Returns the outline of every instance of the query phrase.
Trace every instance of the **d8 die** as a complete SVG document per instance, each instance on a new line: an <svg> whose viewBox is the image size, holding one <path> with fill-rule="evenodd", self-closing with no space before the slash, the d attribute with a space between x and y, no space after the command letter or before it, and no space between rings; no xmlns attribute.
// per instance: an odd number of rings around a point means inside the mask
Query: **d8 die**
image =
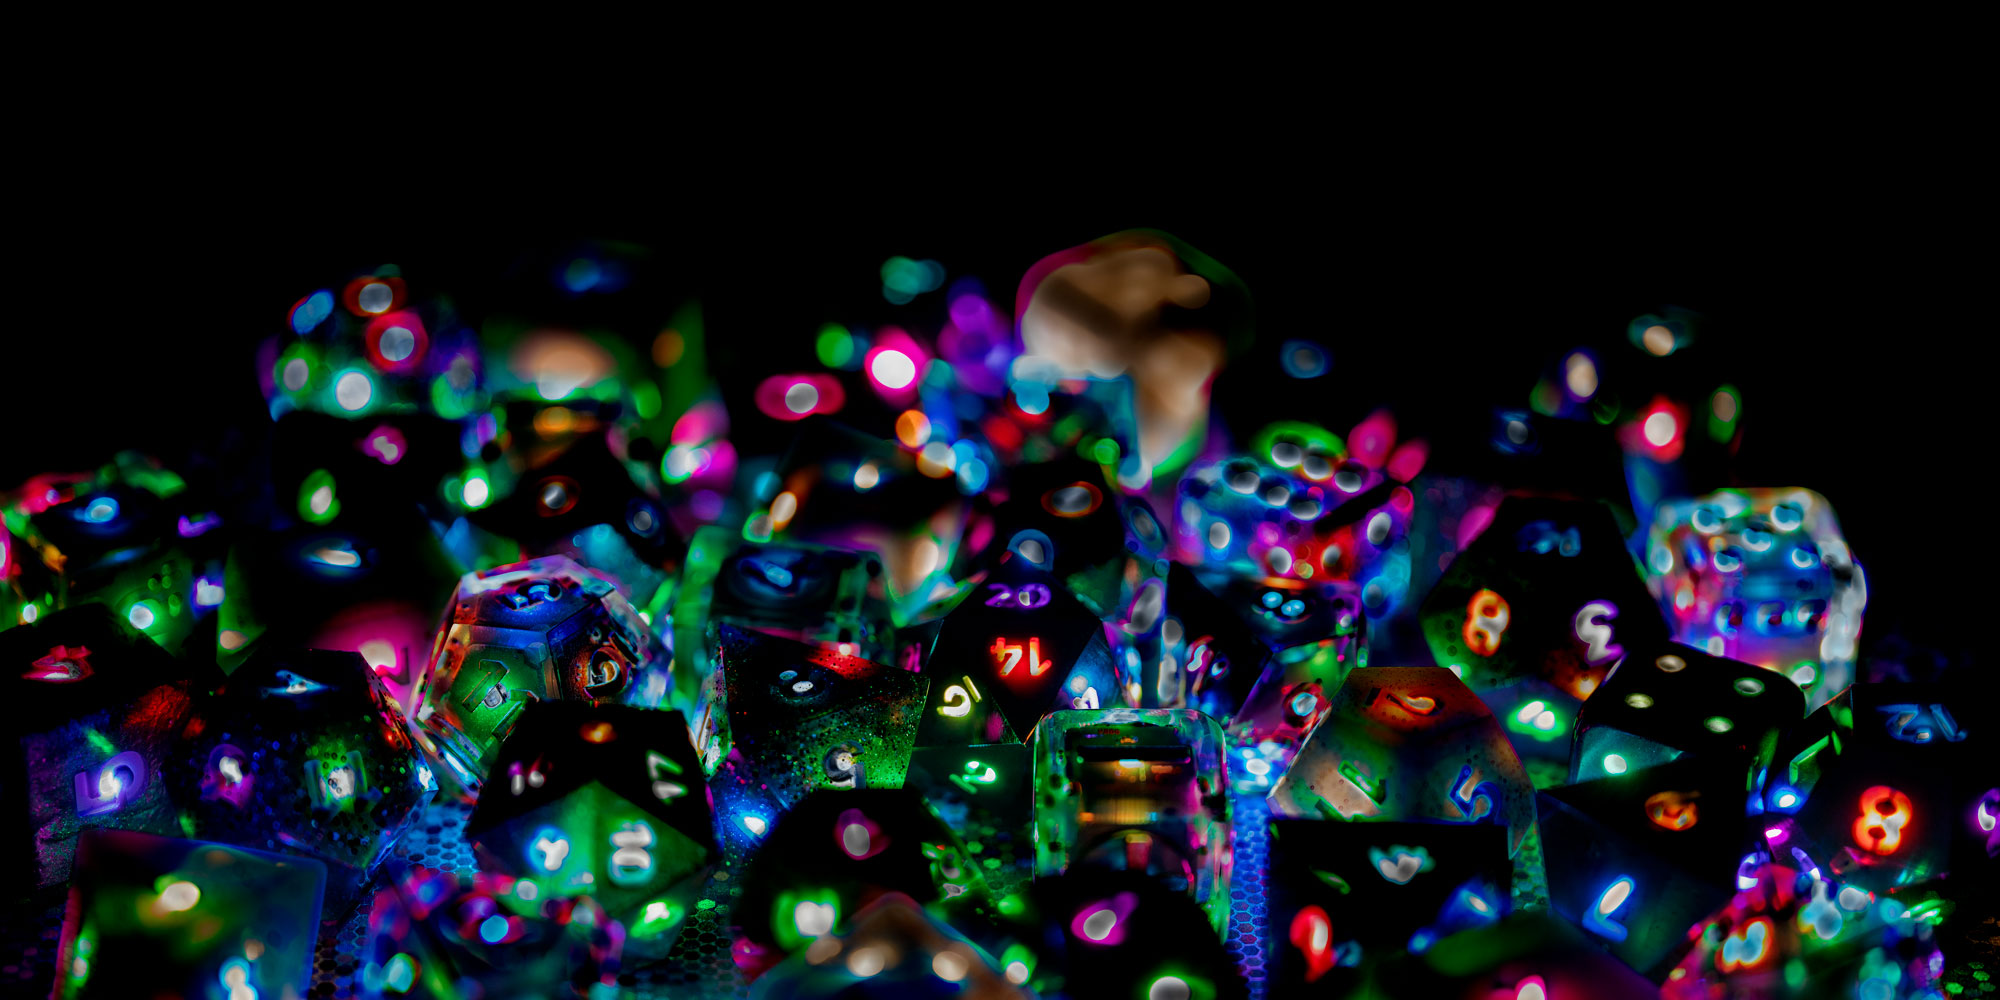
<svg viewBox="0 0 2000 1000"><path fill-rule="evenodd" d="M923 676L816 646L721 625L717 629L724 681L721 697L707 705L696 729L697 749L713 777L719 832L727 849L739 850L759 843L779 814L815 789L900 788L907 773L926 686Z"/></svg>
<svg viewBox="0 0 2000 1000"><path fill-rule="evenodd" d="M1217 722L1195 711L1113 709L1096 711L1059 710L1044 718L1035 735L1036 784L1037 874L1054 875L1080 866L1140 870L1189 895L1209 910L1219 931L1227 920L1233 845L1228 806L1223 735Z"/></svg>
<svg viewBox="0 0 2000 1000"><path fill-rule="evenodd" d="M179 831L166 783L176 763L172 743L193 706L191 692L206 684L182 675L164 651L102 605L85 605L42 617L37 623L0 632L0 661L8 666L11 709L16 715L9 761L0 772L0 797L9 811L8 836L14 863L5 869L23 893L68 880L76 837L90 827L110 827L166 834Z"/></svg>
<svg viewBox="0 0 2000 1000"><path fill-rule="evenodd" d="M1748 775L1771 762L1779 735L1796 724L1803 714L1803 697L1797 686L1770 672L1671 642L1647 646L1634 646L1582 708L1578 716L1570 766L1571 782L1650 767L1689 753L1734 763Z"/></svg>
<svg viewBox="0 0 2000 1000"><path fill-rule="evenodd" d="M969 745L1027 740L1044 714L1059 709L1100 707L1116 703L1121 693L1103 625L1052 577L1019 555L1009 554L986 580L974 587L944 618L929 662L930 693L917 734L918 745Z"/></svg>
<svg viewBox="0 0 2000 1000"><path fill-rule="evenodd" d="M1808 693L1808 708L1820 707L1854 680L1855 651L1866 600L1865 575L1843 539L1831 505L1819 494L1803 489L1725 490L1696 499L1661 504L1647 536L1648 581L1673 626L1676 640L1784 674Z"/></svg>
<svg viewBox="0 0 2000 1000"><path fill-rule="evenodd" d="M628 951L649 958L663 958L689 915L704 874L717 856L709 801L681 714L627 706L545 703L534 706L499 749L489 780L465 828L484 869L522 879L524 898L590 895L629 931Z"/></svg>
<svg viewBox="0 0 2000 1000"><path fill-rule="evenodd" d="M335 905L347 903L435 795L436 782L414 747L401 714L366 661L357 653L325 650L267 651L234 672L216 695L200 698L182 732L177 757L168 777L190 833L204 839L305 855L327 863Z"/></svg>
<svg viewBox="0 0 2000 1000"><path fill-rule="evenodd" d="M56 996L70 998L160 995L205 996L305 996L310 982L325 873L318 861L125 831L91 830L78 843L76 874L58 959Z"/></svg>
<svg viewBox="0 0 2000 1000"><path fill-rule="evenodd" d="M374 897L355 981L358 996L373 1000L415 998L422 1000L463 1000L468 997L622 997L616 986L626 940L624 927L608 916L592 898L544 895L533 882L485 872L470 875L413 868Z"/></svg>
<svg viewBox="0 0 2000 1000"><path fill-rule="evenodd" d="M1468 685L1481 692L1501 691L1488 699L1503 714L1522 701L1555 699L1569 712L1579 700L1590 697L1625 650L1666 638L1666 628L1640 577L1609 508L1599 503L1515 496L1503 500L1486 529L1459 554L1420 608L1421 629L1437 663L1460 670Z"/></svg>
<svg viewBox="0 0 2000 1000"><path fill-rule="evenodd" d="M1511 744L1489 710L1451 671L1440 667L1368 667L1350 672L1325 716L1309 735L1287 773L1267 796L1275 816L1373 821L1426 821L1501 824L1508 828L1508 853L1516 852L1534 822L1534 791Z"/></svg>
<svg viewBox="0 0 2000 1000"><path fill-rule="evenodd" d="M667 697L671 664L635 610L611 584L564 557L551 556L466 576L460 583L445 624L437 636L423 697L414 715L414 731L427 754L467 793L479 789L489 753L512 729L526 705L546 699L659 706Z"/></svg>
<svg viewBox="0 0 2000 1000"><path fill-rule="evenodd" d="M1754 842L1744 819L1744 774L1727 759L1705 760L1691 756L1643 770L1631 770L1543 792L1539 813L1552 909L1634 968L1656 978L1681 944L1688 925L1726 900L1734 888L1733 876Z"/></svg>
<svg viewBox="0 0 2000 1000"><path fill-rule="evenodd" d="M1404 952L1423 953L1442 937L1499 920L1509 909L1508 883L1511 873L1504 828L1408 823L1350 824L1288 819L1271 822L1269 878L1273 994L1287 997L1314 988L1336 996L1362 979L1358 966Z"/></svg>

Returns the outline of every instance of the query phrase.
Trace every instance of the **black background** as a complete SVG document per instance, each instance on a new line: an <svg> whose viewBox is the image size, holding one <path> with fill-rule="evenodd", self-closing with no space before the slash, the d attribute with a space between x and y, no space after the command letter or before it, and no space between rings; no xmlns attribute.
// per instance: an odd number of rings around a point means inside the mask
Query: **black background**
<svg viewBox="0 0 2000 1000"><path fill-rule="evenodd" d="M1986 272L1949 232L1950 185L1859 199L1838 179L1771 173L1723 181L1724 198L1699 193L1670 172L1586 186L1559 170L1520 185L1449 165L1420 171L1296 163L1281 171L1174 168L1172 183L1130 184L1068 164L960 177L938 153L904 149L829 175L772 157L734 169L595 177L488 177L469 159L459 177L419 189L366 162L307 183L260 153L217 165L81 159L51 170L27 196L39 206L18 229L0 364L0 489L39 471L85 469L126 447L176 462L227 437L254 444L266 424L251 357L302 294L388 262L414 282L448 290L472 316L520 291L522 254L584 236L639 242L658 253L653 291L661 305L701 297L716 371L754 369L786 354L809 366L812 333L828 319L870 326L898 315L879 295L880 262L894 254L939 259L953 276L977 275L1002 305L1037 258L1125 227L1166 228L1231 267L1251 288L1262 352L1298 335L1332 346L1333 375L1284 407L1342 433L1375 406L1393 407L1408 436L1470 438L1494 405L1524 406L1537 374L1577 345L1636 359L1623 334L1630 318L1675 303L1709 317L1698 345L1669 361L1698 377L1736 383L1744 396L1744 440L1733 471L1744 485L1808 485L1830 498L1870 582L1864 652L1891 640L1934 649L1968 667L1986 636L1994 561L1986 490L1996 415L1989 380L1991 316L1973 301Z"/></svg>

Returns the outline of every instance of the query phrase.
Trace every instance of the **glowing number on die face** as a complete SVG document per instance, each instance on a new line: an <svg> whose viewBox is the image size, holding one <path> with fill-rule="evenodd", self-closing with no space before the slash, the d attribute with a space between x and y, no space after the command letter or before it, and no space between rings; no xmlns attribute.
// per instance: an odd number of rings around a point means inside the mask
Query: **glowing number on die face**
<svg viewBox="0 0 2000 1000"><path fill-rule="evenodd" d="M1966 739L1967 733L1959 728L1954 718L1943 704L1922 704L1904 703L1878 707L1878 711L1885 714L1885 727L1891 737L1900 741L1921 744L1941 740L1945 742L1958 742Z"/></svg>
<svg viewBox="0 0 2000 1000"><path fill-rule="evenodd" d="M1743 969L1749 969L1763 964L1770 954L1769 943L1773 935L1773 921L1767 916L1760 916L1752 919L1728 935L1717 955L1717 967L1725 973Z"/></svg>
<svg viewBox="0 0 2000 1000"><path fill-rule="evenodd" d="M943 698L945 703L937 708L938 714L950 718L963 718L970 714L973 705L982 700L977 688L969 676L961 676L962 684L951 685L945 690Z"/></svg>
<svg viewBox="0 0 2000 1000"><path fill-rule="evenodd" d="M561 597L562 591L561 585L553 581L535 580L521 584L513 592L501 594L501 600L510 607L516 610L524 610L539 604L553 602Z"/></svg>
<svg viewBox="0 0 2000 1000"><path fill-rule="evenodd" d="M610 835L613 850L608 871L609 877L614 884L624 886L638 885L649 881L653 871L653 860L646 848L654 843L654 835L650 825L642 821L625 822Z"/></svg>
<svg viewBox="0 0 2000 1000"><path fill-rule="evenodd" d="M1622 941L1628 936L1628 930L1621 922L1610 919L1629 903L1636 886L1634 880L1628 876L1620 876L1607 885L1584 915L1583 924L1585 928L1614 941Z"/></svg>
<svg viewBox="0 0 2000 1000"><path fill-rule="evenodd" d="M1010 644L1003 638L996 638L989 650L1000 664L999 674L1004 677L1012 676L1016 667L1020 665L1024 657L1024 647L1019 643ZM1030 637L1025 647L1025 656L1028 666L1027 676L1033 678L1041 676L1053 667L1053 661L1045 661L1040 656L1039 637Z"/></svg>
<svg viewBox="0 0 2000 1000"><path fill-rule="evenodd" d="M304 767L306 784L315 808L340 810L351 804L357 796L367 793L367 779L362 756L358 750L346 754L345 763L331 767L316 759L306 760Z"/></svg>
<svg viewBox="0 0 2000 1000"><path fill-rule="evenodd" d="M1087 686L1081 694L1071 699L1072 707L1079 709L1095 709L1100 707L1098 690L1093 686ZM1073 680L1083 680L1080 676ZM1076 687L1073 682L1072 688Z"/></svg>
<svg viewBox="0 0 2000 1000"><path fill-rule="evenodd" d="M1465 821L1474 823L1493 818L1496 804L1494 787L1491 783L1479 781L1480 773L1474 765L1464 765L1449 794L1450 799L1460 811Z"/></svg>
<svg viewBox="0 0 2000 1000"><path fill-rule="evenodd" d="M148 778L148 769L144 760L137 752L127 751L114 756L97 768L79 772L73 777L77 814L81 816L96 816L116 812L139 796Z"/></svg>
<svg viewBox="0 0 2000 1000"><path fill-rule="evenodd" d="M1482 589L1473 595L1468 603L1467 617L1463 630L1463 636L1469 649L1476 655L1490 656L1496 653L1511 618L1511 610L1507 601L1491 589Z"/></svg>
<svg viewBox="0 0 2000 1000"><path fill-rule="evenodd" d="M1305 981L1309 983L1316 981L1335 965L1331 920L1324 909L1316 905L1309 905L1297 913L1289 929L1289 941L1301 950L1307 962Z"/></svg>
<svg viewBox="0 0 2000 1000"><path fill-rule="evenodd" d="M1573 622L1574 633L1578 640L1587 644L1584 656L1586 663L1593 667L1616 661L1623 656L1624 650L1612 641L1614 634L1612 629L1606 622L1616 618L1618 611L1615 605L1604 601L1591 601L1578 610Z"/></svg>
<svg viewBox="0 0 2000 1000"><path fill-rule="evenodd" d="M1052 592L1046 585L1035 583L1025 584L1017 590L1005 584L996 583L988 585L989 593L984 606L1018 609L1031 609L1046 606L1052 598Z"/></svg>
<svg viewBox="0 0 2000 1000"><path fill-rule="evenodd" d="M1887 786L1872 786L1865 791L1859 801L1860 814L1853 824L1852 831L1857 845L1876 854L1887 856L1900 848L1913 818L1912 802L1905 794Z"/></svg>
<svg viewBox="0 0 2000 1000"><path fill-rule="evenodd" d="M688 790L686 786L676 781L668 780L667 775L679 776L682 772L682 767L669 758L655 751L648 751L648 774L656 798L663 802L669 802L678 797L687 794Z"/></svg>
<svg viewBox="0 0 2000 1000"><path fill-rule="evenodd" d="M563 868L571 851L569 840L564 832L552 827L543 827L531 838L527 852L529 862L542 872L556 872Z"/></svg>

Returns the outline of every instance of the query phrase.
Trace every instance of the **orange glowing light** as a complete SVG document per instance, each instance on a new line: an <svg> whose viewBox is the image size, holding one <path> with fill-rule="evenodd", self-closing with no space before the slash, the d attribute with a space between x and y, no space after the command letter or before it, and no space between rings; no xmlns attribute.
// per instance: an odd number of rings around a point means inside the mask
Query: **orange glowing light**
<svg viewBox="0 0 2000 1000"><path fill-rule="evenodd" d="M1645 808L1648 816L1654 824L1664 829L1676 831L1690 829L1698 823L1698 808L1695 801L1699 796L1698 792L1665 791L1653 795L1646 800Z"/></svg>
<svg viewBox="0 0 2000 1000"><path fill-rule="evenodd" d="M584 740L592 743L601 744L616 738L614 727L609 723L600 721L583 726L580 734Z"/></svg>
<svg viewBox="0 0 2000 1000"><path fill-rule="evenodd" d="M1482 589L1473 595L1468 604L1467 617L1462 634L1469 648L1475 655L1490 656L1496 653L1511 616L1511 608L1506 600L1490 589Z"/></svg>
<svg viewBox="0 0 2000 1000"><path fill-rule="evenodd" d="M919 410L912 409L905 411L896 418L895 429L898 440L910 448L920 448L929 440L931 428L929 419Z"/></svg>
<svg viewBox="0 0 2000 1000"><path fill-rule="evenodd" d="M1853 824L1853 832L1856 843L1862 848L1879 855L1890 855L1899 849L1914 817L1912 802L1907 795L1887 786L1872 786L1863 793L1859 801L1860 814Z"/></svg>
<svg viewBox="0 0 2000 1000"><path fill-rule="evenodd" d="M1000 666L999 674L1003 677L1010 677L1024 659L1024 647L1019 643L1010 644L1002 637L996 639L989 651L994 655ZM1053 667L1053 662L1040 659L1039 637L1029 637L1025 649L1025 655L1028 665L1028 678L1039 677Z"/></svg>

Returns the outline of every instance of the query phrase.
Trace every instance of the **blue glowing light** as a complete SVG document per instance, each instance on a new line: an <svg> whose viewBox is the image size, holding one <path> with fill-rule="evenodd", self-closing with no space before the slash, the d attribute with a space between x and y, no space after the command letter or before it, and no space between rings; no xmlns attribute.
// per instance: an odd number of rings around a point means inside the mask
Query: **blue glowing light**
<svg viewBox="0 0 2000 1000"><path fill-rule="evenodd" d="M1280 362L1286 374L1294 378L1305 379L1315 378L1325 374L1329 367L1329 358L1325 349L1316 344L1301 340L1292 340L1284 343L1280 348Z"/></svg>
<svg viewBox="0 0 2000 1000"><path fill-rule="evenodd" d="M308 295L295 306L290 317L290 323L295 332L302 335L319 326L332 314L335 302L333 294L327 290L321 290Z"/></svg>
<svg viewBox="0 0 2000 1000"><path fill-rule="evenodd" d="M92 500L75 513L76 519L93 524L104 524L115 520L120 512L120 505L116 499L109 497L99 497Z"/></svg>
<svg viewBox="0 0 2000 1000"><path fill-rule="evenodd" d="M1613 941L1623 941L1628 935L1627 927L1611 919L1629 903L1636 887L1635 879L1621 875L1614 879L1598 896L1593 904L1584 914L1582 921L1584 928Z"/></svg>

